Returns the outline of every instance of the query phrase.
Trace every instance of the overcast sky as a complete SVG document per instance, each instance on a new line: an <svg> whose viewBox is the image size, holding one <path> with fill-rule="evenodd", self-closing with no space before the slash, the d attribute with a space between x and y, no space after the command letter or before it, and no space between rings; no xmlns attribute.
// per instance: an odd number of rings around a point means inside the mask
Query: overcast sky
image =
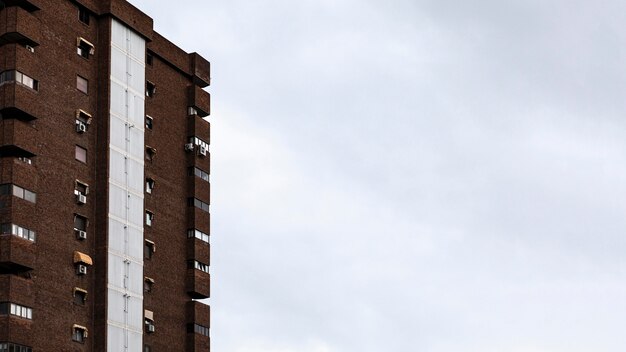
<svg viewBox="0 0 626 352"><path fill-rule="evenodd" d="M283 0L251 1L181 0L176 2L130 1L155 19L155 29L188 51L197 51L212 62L212 113L211 117L212 249L212 351L227 352L610 352L626 350L626 69L626 1L491 0Z"/></svg>

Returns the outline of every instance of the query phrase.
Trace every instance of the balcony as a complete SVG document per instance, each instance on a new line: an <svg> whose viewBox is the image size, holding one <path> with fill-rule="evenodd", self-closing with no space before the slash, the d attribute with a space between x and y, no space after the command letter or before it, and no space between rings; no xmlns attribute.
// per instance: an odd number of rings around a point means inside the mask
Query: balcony
<svg viewBox="0 0 626 352"><path fill-rule="evenodd" d="M188 238L187 249L187 259L192 259L197 260L203 263L210 264L210 245L207 243L199 239L194 237L195 238Z"/></svg>
<svg viewBox="0 0 626 352"><path fill-rule="evenodd" d="M17 273L32 270L34 267L36 257L35 250L36 248L33 242L12 235L2 234L0 237L0 274Z"/></svg>
<svg viewBox="0 0 626 352"><path fill-rule="evenodd" d="M44 0L4 0L3 2L4 2L6 7L10 7L17 6L22 8L29 12L33 12L40 9L40 2Z"/></svg>
<svg viewBox="0 0 626 352"><path fill-rule="evenodd" d="M210 344L209 336L196 332L190 331L194 324L197 324L206 328L210 328L210 307L202 303L195 301L191 301L186 303L188 332L187 335L187 347L186 351L201 352L208 352ZM203 329L201 332L208 332L208 329Z"/></svg>
<svg viewBox="0 0 626 352"><path fill-rule="evenodd" d="M24 9L19 7L9 7L0 11L0 17L4 20L0 26L0 45L3 45L11 43L16 43L24 45L28 45L34 47L38 45L41 40L41 34L39 21L32 15Z"/></svg>
<svg viewBox="0 0 626 352"><path fill-rule="evenodd" d="M28 162L28 160L24 161L13 158L0 158L0 183L10 183L19 182L21 187L31 190L37 189L37 185L38 177L34 171L33 165ZM28 219L31 214L25 214Z"/></svg>
<svg viewBox="0 0 626 352"><path fill-rule="evenodd" d="M203 119L194 115L191 115L188 120L188 135L192 136L196 136L210 144L210 123Z"/></svg>
<svg viewBox="0 0 626 352"><path fill-rule="evenodd" d="M6 83L0 86L0 113L3 119L17 119L27 121L36 119L38 114L34 108L38 106L37 101L37 92L23 85L16 83Z"/></svg>
<svg viewBox="0 0 626 352"><path fill-rule="evenodd" d="M200 87L205 87L210 85L210 62L205 59L197 53L189 54L191 65L191 73L193 74L193 78L194 84Z"/></svg>
<svg viewBox="0 0 626 352"><path fill-rule="evenodd" d="M195 228L206 233L209 233L210 225L210 214L198 208L191 206L189 206L187 210L188 218L188 228Z"/></svg>
<svg viewBox="0 0 626 352"><path fill-rule="evenodd" d="M187 269L186 280L186 290L189 295L194 299L198 299L209 298L210 294L210 274L199 270L193 269Z"/></svg>
<svg viewBox="0 0 626 352"><path fill-rule="evenodd" d="M36 135L36 130L27 122L14 119L5 119L0 121L0 156L26 157L29 158L35 156L38 150L38 147Z"/></svg>
<svg viewBox="0 0 626 352"><path fill-rule="evenodd" d="M10 341L14 343L27 346L30 345L33 337L32 326L32 320L29 320L9 315L4 316L0 316L0 341Z"/></svg>
<svg viewBox="0 0 626 352"><path fill-rule="evenodd" d="M17 302L22 305L32 307L35 303L32 280L13 275L0 275L0 302Z"/></svg>
<svg viewBox="0 0 626 352"><path fill-rule="evenodd" d="M210 113L210 94L201 88L197 86L190 86L188 91L189 101L188 106L194 108L197 112L200 117L207 117Z"/></svg>

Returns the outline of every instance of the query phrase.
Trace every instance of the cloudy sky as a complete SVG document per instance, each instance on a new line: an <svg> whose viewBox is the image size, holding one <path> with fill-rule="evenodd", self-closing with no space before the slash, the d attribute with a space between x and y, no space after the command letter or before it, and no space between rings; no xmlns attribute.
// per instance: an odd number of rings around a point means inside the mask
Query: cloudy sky
<svg viewBox="0 0 626 352"><path fill-rule="evenodd" d="M155 29L188 51L198 51L212 62L212 210L212 350L222 352L610 352L626 350L626 113L626 2L614 0L474 0L282 0L250 1L182 0L175 2L130 0L155 19Z"/></svg>

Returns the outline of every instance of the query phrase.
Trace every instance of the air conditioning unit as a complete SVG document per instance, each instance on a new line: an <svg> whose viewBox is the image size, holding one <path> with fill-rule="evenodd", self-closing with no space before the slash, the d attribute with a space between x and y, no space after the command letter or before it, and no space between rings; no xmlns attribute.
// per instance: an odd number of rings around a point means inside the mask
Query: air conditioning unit
<svg viewBox="0 0 626 352"><path fill-rule="evenodd" d="M82 204L86 204L87 200L87 199L86 195L82 194L83 193L79 193L76 195L77 201L77 203Z"/></svg>
<svg viewBox="0 0 626 352"><path fill-rule="evenodd" d="M185 150L188 151L193 151L194 149L194 144L192 143L186 143L185 146Z"/></svg>
<svg viewBox="0 0 626 352"><path fill-rule="evenodd" d="M80 230L76 230L76 233L77 239L82 240L83 240L87 239L87 235L86 231Z"/></svg>
<svg viewBox="0 0 626 352"><path fill-rule="evenodd" d="M80 121L77 121L76 126L76 131L79 133L83 133L87 131L87 125L84 123Z"/></svg>
<svg viewBox="0 0 626 352"><path fill-rule="evenodd" d="M77 274L82 275L86 275L87 273L87 266L82 264L79 264L77 267Z"/></svg>
<svg viewBox="0 0 626 352"><path fill-rule="evenodd" d="M35 51L34 47L33 47L29 45L25 45L25 48L32 53L36 52Z"/></svg>
<svg viewBox="0 0 626 352"><path fill-rule="evenodd" d="M148 333L154 333L155 331L155 325L151 324L147 324L146 327Z"/></svg>
<svg viewBox="0 0 626 352"><path fill-rule="evenodd" d="M203 146L200 146L199 150L199 154L203 156L206 156L207 154L207 148Z"/></svg>

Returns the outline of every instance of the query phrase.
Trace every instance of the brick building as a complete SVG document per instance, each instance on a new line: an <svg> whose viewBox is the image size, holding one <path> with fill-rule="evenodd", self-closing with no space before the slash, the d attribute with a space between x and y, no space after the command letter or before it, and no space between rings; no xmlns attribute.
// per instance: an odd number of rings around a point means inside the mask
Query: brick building
<svg viewBox="0 0 626 352"><path fill-rule="evenodd" d="M210 84L210 63L196 53L186 53L153 30L152 19L124 0L0 0L0 352L89 351L131 352L150 351L209 351L209 307L196 299L209 298L209 123L203 119L210 111L210 95L202 89Z"/></svg>

